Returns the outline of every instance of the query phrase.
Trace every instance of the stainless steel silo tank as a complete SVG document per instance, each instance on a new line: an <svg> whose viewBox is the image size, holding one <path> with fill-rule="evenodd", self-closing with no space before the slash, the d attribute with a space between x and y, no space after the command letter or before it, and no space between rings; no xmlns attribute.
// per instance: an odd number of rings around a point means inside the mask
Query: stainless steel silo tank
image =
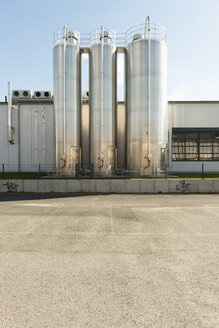
<svg viewBox="0 0 219 328"><path fill-rule="evenodd" d="M140 172L147 175L152 174L156 175L161 173L165 168L165 158L167 139L167 53L166 34L163 28L153 24L149 26L143 24L130 29L127 33L127 169Z"/></svg>
<svg viewBox="0 0 219 328"><path fill-rule="evenodd" d="M55 34L54 42L53 57L54 94L55 124L56 122L56 169L59 173L68 174L74 174L76 169L75 165L81 163L80 129L80 62L79 33L67 29L65 26L63 30Z"/></svg>
<svg viewBox="0 0 219 328"><path fill-rule="evenodd" d="M116 164L115 126L116 114L116 50L115 41L113 37L113 33L105 30L103 29L92 34L91 35L90 58L90 103L91 109L90 113L91 117L90 124L90 161L94 166L94 172L101 174L110 174L115 170Z"/></svg>

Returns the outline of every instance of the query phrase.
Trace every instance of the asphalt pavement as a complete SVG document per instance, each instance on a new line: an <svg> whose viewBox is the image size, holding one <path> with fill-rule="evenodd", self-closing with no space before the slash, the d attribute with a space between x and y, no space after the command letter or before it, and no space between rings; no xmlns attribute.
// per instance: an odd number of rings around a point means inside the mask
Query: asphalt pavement
<svg viewBox="0 0 219 328"><path fill-rule="evenodd" d="M0 328L28 327L75 328L89 327L93 328L136 328L140 327L157 328L219 328L219 195L89 195L55 194L12 194L0 194Z"/></svg>

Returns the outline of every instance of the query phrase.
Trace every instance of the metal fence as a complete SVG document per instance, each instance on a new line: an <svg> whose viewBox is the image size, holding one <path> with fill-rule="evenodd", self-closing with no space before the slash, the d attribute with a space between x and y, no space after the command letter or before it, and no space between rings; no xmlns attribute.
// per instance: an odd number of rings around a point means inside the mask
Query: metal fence
<svg viewBox="0 0 219 328"><path fill-rule="evenodd" d="M108 164L103 164L97 169L95 169L93 164L85 164L87 163L80 164L76 164L74 169L69 169L68 173L57 170L54 165L30 164L8 164L2 163L4 164L0 164L0 173L3 179L6 174L11 173L19 174L20 173L26 173L28 174L33 173L41 175L45 175L69 176L79 178L88 177L86 178L111 177L141 177L146 176L149 174L140 170L128 170L120 168L112 168L112 165Z"/></svg>
<svg viewBox="0 0 219 328"><path fill-rule="evenodd" d="M19 172L36 172L40 173L43 172L50 173L54 173L56 172L55 167L51 165L33 164L6 164L2 163L4 164L0 164L0 171L1 173L12 172L16 173Z"/></svg>
<svg viewBox="0 0 219 328"><path fill-rule="evenodd" d="M86 164L80 165L82 164L76 164L75 169L75 175L77 178L86 177L110 177L128 177L143 177L152 176L148 172L141 169L140 168L135 170L129 170L122 168L114 168L109 164L105 164L101 165L98 169L95 169L93 164ZM167 176L167 167L165 167L165 170L160 174L163 176Z"/></svg>

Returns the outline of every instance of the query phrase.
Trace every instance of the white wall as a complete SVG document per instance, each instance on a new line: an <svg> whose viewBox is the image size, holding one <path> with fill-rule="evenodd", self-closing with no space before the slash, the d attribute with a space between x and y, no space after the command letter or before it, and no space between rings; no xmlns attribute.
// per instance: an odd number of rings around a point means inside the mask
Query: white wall
<svg viewBox="0 0 219 328"><path fill-rule="evenodd" d="M14 129L13 139L15 140L15 144L9 144L7 137L7 103L0 103L0 164L5 164L5 169L8 170L8 164L10 164L10 170L20 171L28 171L32 169L35 162L34 150L35 142L35 132L34 115L37 111L37 146L38 150L37 163L37 170L40 163L42 169L47 168L54 168L55 162L55 138L54 115L53 104L49 103L21 104L12 109L12 126ZM45 129L45 163L43 163L43 109L44 107Z"/></svg>
<svg viewBox="0 0 219 328"><path fill-rule="evenodd" d="M34 115L37 111L37 135L38 161L43 167L42 145L43 147L42 130L42 107L45 107L46 155L45 163L48 168L55 167L55 136L54 111L52 103L33 103L21 104L19 110L16 108L12 109L12 125L14 128L14 134L15 144L11 145L7 139L7 103L0 103L0 171L1 169L1 164L10 164L12 169L18 170L18 165L20 161L22 171L22 165L28 164L32 165L35 163L34 148L35 132ZM177 162L171 160L172 156L171 152L172 144L172 128L219 128L219 101L189 101L174 101L168 103L169 117L169 122L168 126L169 134L169 156L168 171L173 172L189 172L201 171L203 163L205 171L219 172L219 162L204 162L199 161L189 162ZM118 149L119 153L118 158L120 168L124 162L125 152L125 109L124 104L119 103L118 108L117 127ZM82 136L84 134L84 138L82 137L82 146L86 143L89 137L88 129L89 121L86 117L89 108L87 104L83 107L82 118ZM88 161L89 149L88 144L84 156L84 160Z"/></svg>
<svg viewBox="0 0 219 328"><path fill-rule="evenodd" d="M219 161L193 161L195 162L181 161L183 162L172 161L172 128L219 128L219 101L171 101L168 103L169 119L168 125L169 135L169 164L168 171L173 172L201 172L202 168L202 162L204 165L204 170L211 172L219 172Z"/></svg>

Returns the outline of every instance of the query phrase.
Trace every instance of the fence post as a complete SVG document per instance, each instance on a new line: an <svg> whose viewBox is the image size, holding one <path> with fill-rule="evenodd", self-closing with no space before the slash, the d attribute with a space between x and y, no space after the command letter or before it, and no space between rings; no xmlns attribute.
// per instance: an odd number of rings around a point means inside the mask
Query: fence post
<svg viewBox="0 0 219 328"><path fill-rule="evenodd" d="M90 177L93 178L94 174L94 165L92 163L90 166L91 170Z"/></svg>
<svg viewBox="0 0 219 328"><path fill-rule="evenodd" d="M75 164L75 177L78 178L79 178L79 164L77 164L79 163Z"/></svg>
<svg viewBox="0 0 219 328"><path fill-rule="evenodd" d="M41 165L39 163L39 174L41 171Z"/></svg>
<svg viewBox="0 0 219 328"><path fill-rule="evenodd" d="M202 179L204 179L204 163L202 163Z"/></svg>
<svg viewBox="0 0 219 328"><path fill-rule="evenodd" d="M4 169L4 164L2 164L2 178L4 179L5 178Z"/></svg>

